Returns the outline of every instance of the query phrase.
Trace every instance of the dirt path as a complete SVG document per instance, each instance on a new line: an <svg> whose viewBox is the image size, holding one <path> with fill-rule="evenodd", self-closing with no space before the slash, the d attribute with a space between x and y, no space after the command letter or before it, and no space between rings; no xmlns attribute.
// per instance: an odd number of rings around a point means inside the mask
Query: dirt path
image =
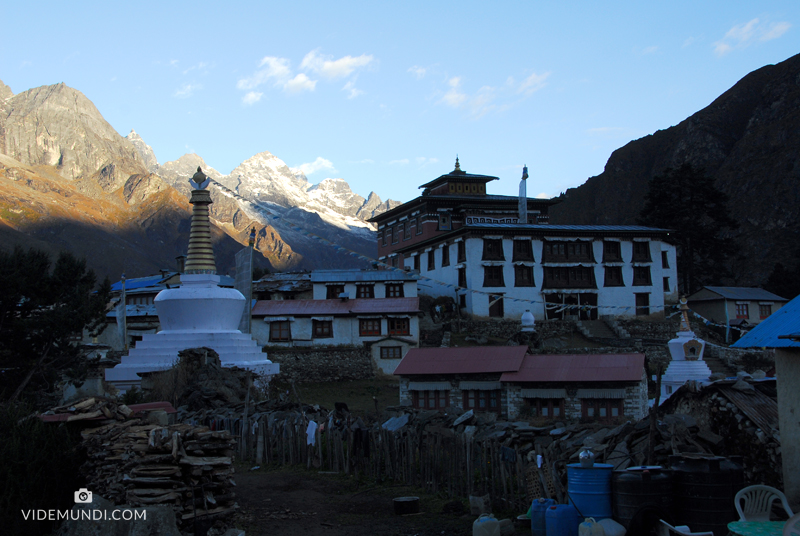
<svg viewBox="0 0 800 536"><path fill-rule="evenodd" d="M296 470L251 470L237 468L236 481L236 494L240 510L235 519L236 526L245 529L248 536L297 536L301 535L350 536L385 535L402 536L468 536L472 531L473 517L466 512L444 514L442 510L449 500L428 496L420 496L420 515L396 516L393 511L393 497L420 495L408 487L363 485L359 488L354 480L343 476ZM448 509L458 509L455 504L449 504Z"/></svg>

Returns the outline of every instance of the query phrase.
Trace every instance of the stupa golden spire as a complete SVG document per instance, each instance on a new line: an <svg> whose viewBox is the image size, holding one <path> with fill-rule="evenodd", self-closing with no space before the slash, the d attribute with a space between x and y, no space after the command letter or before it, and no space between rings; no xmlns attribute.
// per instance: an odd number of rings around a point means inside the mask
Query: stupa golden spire
<svg viewBox="0 0 800 536"><path fill-rule="evenodd" d="M217 274L211 240L209 214L209 206L212 202L210 193L206 188L210 181L198 166L196 174L189 181L193 189L191 195L190 202L193 206L193 210L187 259L185 266L185 274Z"/></svg>

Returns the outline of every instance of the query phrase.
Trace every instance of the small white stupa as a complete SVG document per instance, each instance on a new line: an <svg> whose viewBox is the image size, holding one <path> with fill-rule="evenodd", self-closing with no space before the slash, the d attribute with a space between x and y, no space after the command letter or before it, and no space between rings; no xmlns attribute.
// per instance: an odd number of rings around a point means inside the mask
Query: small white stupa
<svg viewBox="0 0 800 536"><path fill-rule="evenodd" d="M120 364L105 371L106 380L123 392L142 383L139 373L169 369L174 365L180 351L188 348L207 347L218 352L222 366L247 368L261 375L276 375L280 366L271 362L249 334L244 334L237 329L245 306L245 298L238 290L218 287L221 278L217 275L211 240L208 207L212 202L207 186L210 181L199 168L190 181L193 189L190 201L193 207L188 254L184 272L181 276L181 287L161 291L154 300L162 330L155 334L146 334L127 355L122 357Z"/></svg>
<svg viewBox="0 0 800 536"><path fill-rule="evenodd" d="M706 342L698 338L691 329L688 316L689 310L685 296L681 300L681 324L676 338L669 341L668 346L671 357L670 363L662 378L660 399L662 403L680 387L690 380L701 381L708 381L712 373L708 366L703 359Z"/></svg>

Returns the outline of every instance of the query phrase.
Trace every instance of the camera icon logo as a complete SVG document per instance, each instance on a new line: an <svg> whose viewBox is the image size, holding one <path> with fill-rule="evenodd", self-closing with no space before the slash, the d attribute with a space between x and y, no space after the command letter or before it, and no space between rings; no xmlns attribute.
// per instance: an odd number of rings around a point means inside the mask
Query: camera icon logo
<svg viewBox="0 0 800 536"><path fill-rule="evenodd" d="M74 503L92 503L92 492L85 488L80 488L78 491L74 492Z"/></svg>

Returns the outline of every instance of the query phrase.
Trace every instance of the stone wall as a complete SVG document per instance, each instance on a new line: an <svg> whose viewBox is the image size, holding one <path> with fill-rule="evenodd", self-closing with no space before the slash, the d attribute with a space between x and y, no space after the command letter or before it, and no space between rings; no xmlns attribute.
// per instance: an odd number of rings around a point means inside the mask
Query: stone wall
<svg viewBox="0 0 800 536"><path fill-rule="evenodd" d="M375 366L369 349L362 347L341 347L311 348L268 348L268 358L275 363L280 364L280 373L277 377L277 381L286 381L293 380L299 383L306 382L325 382L345 380L367 379L375 376Z"/></svg>
<svg viewBox="0 0 800 536"><path fill-rule="evenodd" d="M484 338L491 338L507 340L521 331L521 324L519 320L490 320L460 319L460 333L467 334L477 339ZM576 328L576 322L569 320L558 320L556 321L537 322L535 328L541 340L553 338L572 334ZM455 320L448 323L443 324L441 328L422 330L420 346L440 346L442 339L442 332L447 331L459 332L459 322Z"/></svg>

